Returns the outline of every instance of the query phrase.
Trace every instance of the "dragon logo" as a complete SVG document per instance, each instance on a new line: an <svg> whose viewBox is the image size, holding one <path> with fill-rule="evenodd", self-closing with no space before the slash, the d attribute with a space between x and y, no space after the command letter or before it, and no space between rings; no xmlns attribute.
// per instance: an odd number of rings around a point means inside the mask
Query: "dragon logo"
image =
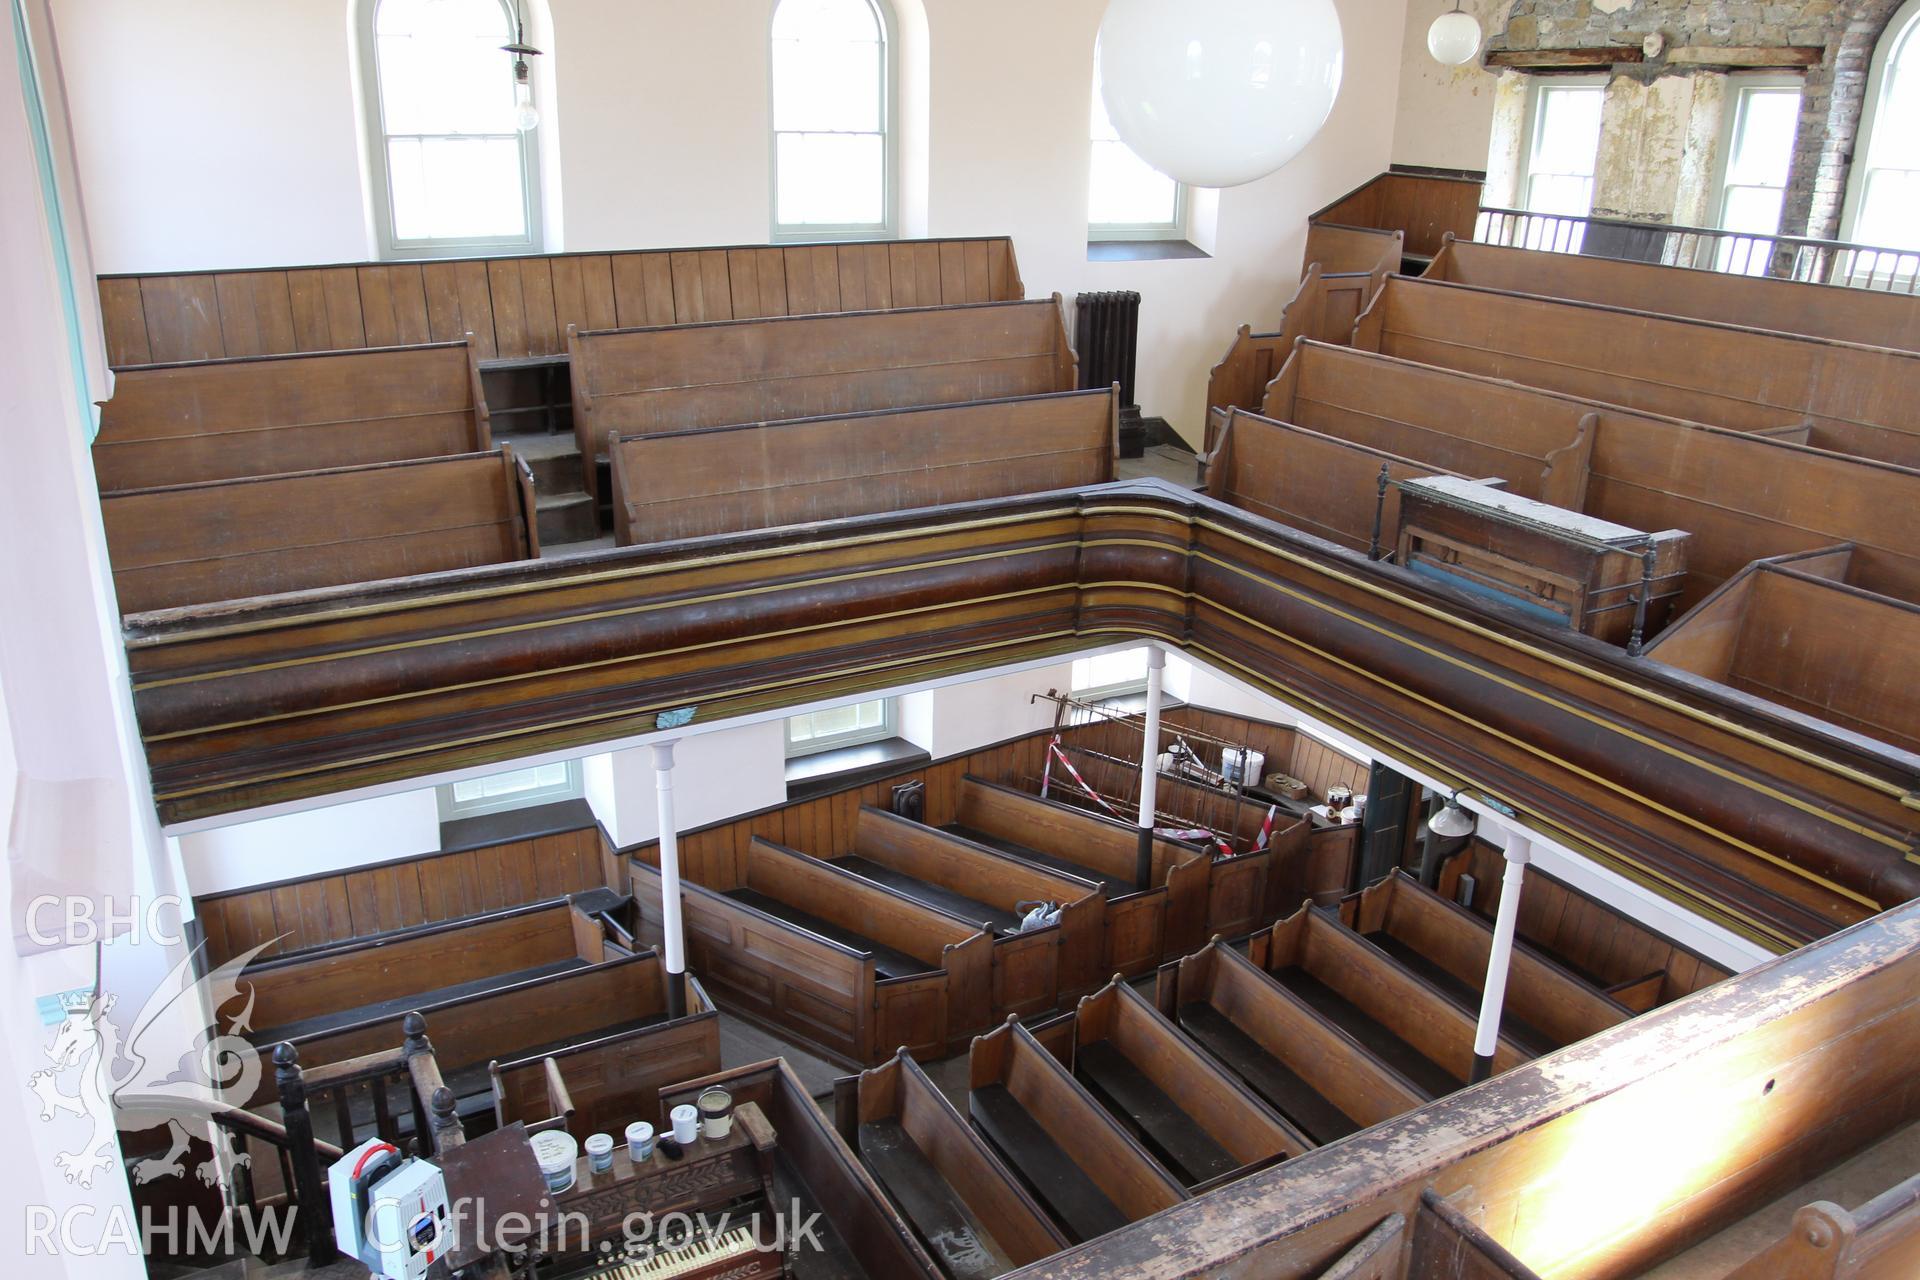
<svg viewBox="0 0 1920 1280"><path fill-rule="evenodd" d="M157 987L135 1017L123 1044L118 1025L109 1017L117 998L103 997L99 987L60 998L64 1016L45 1051L51 1065L31 1074L28 1087L40 1099L43 1122L70 1114L91 1125L90 1135L78 1148L58 1154L55 1164L68 1182L85 1187L117 1158L113 1130L147 1127L164 1117L170 1130L171 1150L163 1156L138 1162L130 1170L135 1184L183 1174L190 1136L182 1121L202 1119L248 1104L261 1080L260 1054L243 1037L251 1025L255 991L247 984L244 1005L220 1032L221 1010L241 997L240 971L261 951L279 941L272 938L197 980L192 973L198 950L188 953ZM221 1179L218 1156L196 1167L196 1176L210 1187ZM60 1087L71 1078L72 1092Z"/></svg>

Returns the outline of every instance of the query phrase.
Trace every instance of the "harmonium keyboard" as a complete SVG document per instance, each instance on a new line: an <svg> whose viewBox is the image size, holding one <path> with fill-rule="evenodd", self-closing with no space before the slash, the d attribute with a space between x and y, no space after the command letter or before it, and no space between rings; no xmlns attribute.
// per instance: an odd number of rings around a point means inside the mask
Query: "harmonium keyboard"
<svg viewBox="0 0 1920 1280"><path fill-rule="evenodd" d="M672 1160L660 1149L638 1166L629 1161L625 1147L615 1149L613 1168L593 1173L585 1157L577 1161L575 1186L555 1196L553 1210L559 1216L558 1237L542 1243L550 1263L538 1270L543 1280L769 1280L786 1275L784 1248L762 1245L781 1236L773 1197L774 1133L757 1104L743 1103L734 1109L731 1131L725 1138L696 1140ZM663 1228L657 1239L634 1233L637 1222Z"/></svg>

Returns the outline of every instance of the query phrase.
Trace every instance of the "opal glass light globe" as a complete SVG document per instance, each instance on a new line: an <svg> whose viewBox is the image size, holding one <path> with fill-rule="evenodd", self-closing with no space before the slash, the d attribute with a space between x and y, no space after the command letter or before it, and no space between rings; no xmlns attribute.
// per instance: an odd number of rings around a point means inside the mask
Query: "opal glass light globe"
<svg viewBox="0 0 1920 1280"><path fill-rule="evenodd" d="M1118 136L1148 165L1187 185L1218 188L1239 185L1272 173L1300 152L1325 123L1339 90L1343 61L1343 36L1332 0L1110 0L1098 37L1103 100Z"/></svg>
<svg viewBox="0 0 1920 1280"><path fill-rule="evenodd" d="M1440 63L1448 65L1460 65L1472 60L1479 52L1482 35L1480 24L1472 15L1457 9L1438 16L1430 27L1427 39L1429 53Z"/></svg>

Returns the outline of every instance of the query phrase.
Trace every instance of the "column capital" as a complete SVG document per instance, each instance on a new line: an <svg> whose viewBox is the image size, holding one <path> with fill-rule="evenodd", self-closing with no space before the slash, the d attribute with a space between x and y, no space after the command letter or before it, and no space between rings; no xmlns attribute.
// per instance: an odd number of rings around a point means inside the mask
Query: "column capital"
<svg viewBox="0 0 1920 1280"><path fill-rule="evenodd" d="M670 771L674 766L674 749L677 744L677 740L666 740L650 744L653 757L653 767L660 771Z"/></svg>
<svg viewBox="0 0 1920 1280"><path fill-rule="evenodd" d="M1146 645L1147 655L1147 664L1149 671L1165 669L1166 652L1159 644L1150 642Z"/></svg>

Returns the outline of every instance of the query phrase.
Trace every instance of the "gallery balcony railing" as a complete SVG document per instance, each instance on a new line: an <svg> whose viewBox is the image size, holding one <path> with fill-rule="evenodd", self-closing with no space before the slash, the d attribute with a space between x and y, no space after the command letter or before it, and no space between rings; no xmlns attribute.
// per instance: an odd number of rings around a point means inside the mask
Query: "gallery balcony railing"
<svg viewBox="0 0 1920 1280"><path fill-rule="evenodd" d="M1920 294L1920 251L1784 235L1760 235L1719 229L1648 223L1482 206L1477 219L1474 240L1495 245L1552 251L1907 294Z"/></svg>

